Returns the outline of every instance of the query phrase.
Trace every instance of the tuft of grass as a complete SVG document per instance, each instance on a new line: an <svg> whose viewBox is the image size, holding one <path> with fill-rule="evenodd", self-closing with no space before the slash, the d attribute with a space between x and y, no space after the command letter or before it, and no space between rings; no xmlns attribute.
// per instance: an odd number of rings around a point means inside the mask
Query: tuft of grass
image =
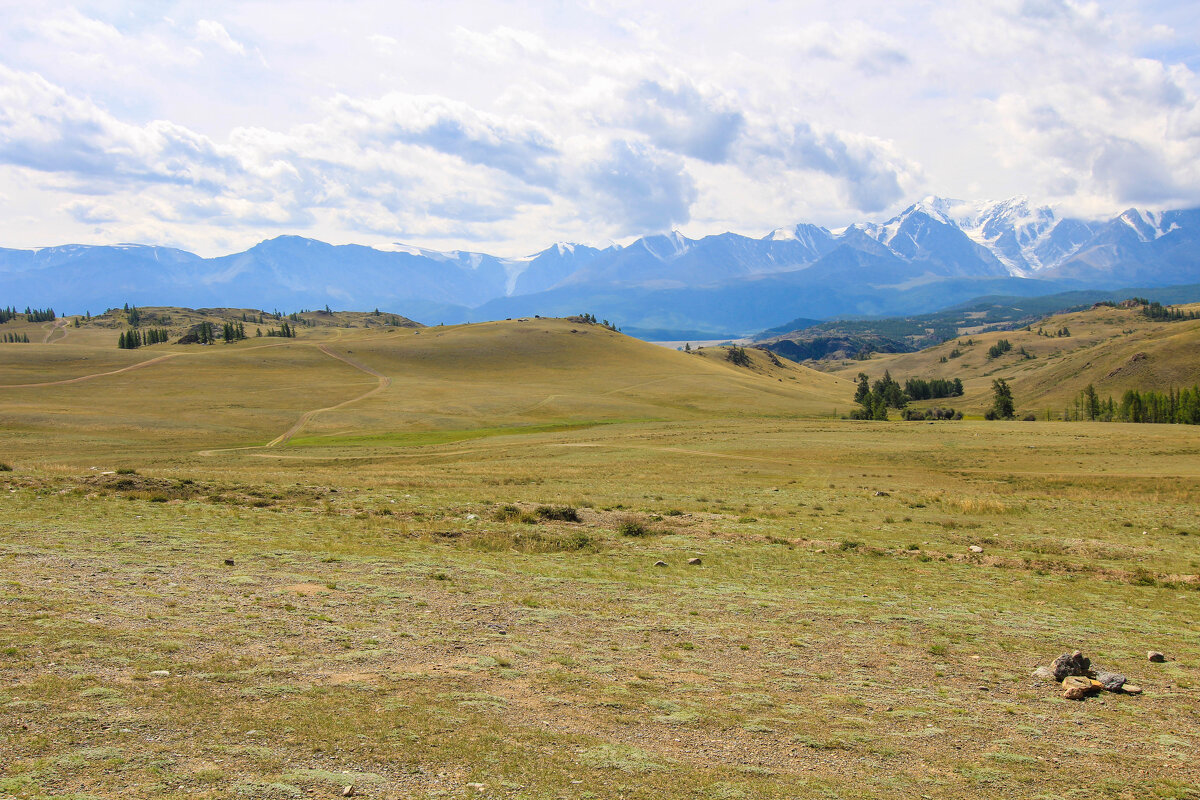
<svg viewBox="0 0 1200 800"><path fill-rule="evenodd" d="M13 467L9 464L4 462L0 462L0 472L9 472L13 471Z"/></svg>
<svg viewBox="0 0 1200 800"><path fill-rule="evenodd" d="M581 521L577 511L574 507L568 506L555 506L541 505L535 509L534 513L539 519L546 520L577 522Z"/></svg>

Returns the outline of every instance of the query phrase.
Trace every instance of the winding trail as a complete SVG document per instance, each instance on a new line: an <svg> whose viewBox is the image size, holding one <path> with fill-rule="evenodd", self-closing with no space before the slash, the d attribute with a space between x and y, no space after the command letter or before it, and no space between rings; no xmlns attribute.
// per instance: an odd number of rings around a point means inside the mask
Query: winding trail
<svg viewBox="0 0 1200 800"><path fill-rule="evenodd" d="M377 385L368 391L337 404L304 412L301 416L287 431L264 445L252 445L228 448L211 449L199 451L199 455L209 457L221 453L274 448L287 443L298 433L316 416L322 413L339 409L372 396L390 387L393 381L390 377L348 356L331 351L325 344L315 346L322 352L378 379Z"/></svg>
<svg viewBox="0 0 1200 800"><path fill-rule="evenodd" d="M322 352L355 368L378 378L378 386L362 394L332 406L311 410L303 414L292 427L279 436L267 443L264 447L271 448L284 444L296 435L312 418L321 413L338 409L365 399L388 388L392 382L391 378L366 365L346 355L335 353L322 344L316 346Z"/></svg>
<svg viewBox="0 0 1200 800"><path fill-rule="evenodd" d="M20 384L0 385L0 390L5 389L37 388L51 386L71 384L102 377L120 374L139 369L174 358L185 355L181 353L172 353L153 358L125 367L110 371L54 381Z"/></svg>
<svg viewBox="0 0 1200 800"><path fill-rule="evenodd" d="M69 331L66 327L67 320L64 318L59 318L52 322L50 329L44 338L42 344L51 344L51 340L55 333L62 329L63 335L56 341L60 341L66 337Z"/></svg>

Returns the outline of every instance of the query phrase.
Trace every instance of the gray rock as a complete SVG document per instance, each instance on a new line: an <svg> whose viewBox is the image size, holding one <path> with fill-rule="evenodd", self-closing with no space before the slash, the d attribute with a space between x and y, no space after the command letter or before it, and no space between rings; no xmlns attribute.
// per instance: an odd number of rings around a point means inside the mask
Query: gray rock
<svg viewBox="0 0 1200 800"><path fill-rule="evenodd" d="M1054 672L1054 679L1060 682L1068 676L1086 676L1090 669L1091 663L1079 650L1072 653L1062 654L1051 663L1050 667Z"/></svg>
<svg viewBox="0 0 1200 800"><path fill-rule="evenodd" d="M668 566L666 562L661 560L655 562L654 566L657 567L666 567Z"/></svg>
<svg viewBox="0 0 1200 800"><path fill-rule="evenodd" d="M702 560L698 557L694 557L689 559L687 563L693 566L698 566L702 564Z"/></svg>
<svg viewBox="0 0 1200 800"><path fill-rule="evenodd" d="M971 553L979 554L983 553L983 547L976 545L972 545L968 548Z"/></svg>
<svg viewBox="0 0 1200 800"><path fill-rule="evenodd" d="M1113 672L1101 671L1096 674L1096 679L1106 691L1113 692L1119 692L1127 680L1126 676Z"/></svg>
<svg viewBox="0 0 1200 800"><path fill-rule="evenodd" d="M1147 656L1149 662L1156 663L1164 663L1166 659L1163 653L1156 651L1148 651Z"/></svg>
<svg viewBox="0 0 1200 800"><path fill-rule="evenodd" d="M170 676L170 672L166 670L156 670L150 672L149 675L156 678L165 678Z"/></svg>
<svg viewBox="0 0 1200 800"><path fill-rule="evenodd" d="M1032 677L1045 681L1057 681L1054 670L1052 668L1045 666L1040 666L1032 673Z"/></svg>

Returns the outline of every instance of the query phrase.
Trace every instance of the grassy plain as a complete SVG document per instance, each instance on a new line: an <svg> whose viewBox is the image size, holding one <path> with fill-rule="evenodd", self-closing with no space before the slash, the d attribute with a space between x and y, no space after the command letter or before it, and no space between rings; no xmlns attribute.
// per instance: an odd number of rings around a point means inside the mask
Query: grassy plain
<svg viewBox="0 0 1200 800"><path fill-rule="evenodd" d="M1176 426L1070 423L857 423L833 418L849 407L850 381L755 355L750 369L731 365L718 350L689 355L649 346L592 326L540 319L441 329L304 329L299 339L114 351L115 332L75 329L52 343L0 347L0 459L14 468L0 474L0 797L334 797L352 783L358 796L404 798L1199 797L1200 641L1196 638L1200 533L1200 430ZM1146 690L1074 703L1029 676L1034 667L1076 647ZM88 378L165 355L171 357L125 372ZM1167 653L1167 664L1147 663L1150 648Z"/></svg>

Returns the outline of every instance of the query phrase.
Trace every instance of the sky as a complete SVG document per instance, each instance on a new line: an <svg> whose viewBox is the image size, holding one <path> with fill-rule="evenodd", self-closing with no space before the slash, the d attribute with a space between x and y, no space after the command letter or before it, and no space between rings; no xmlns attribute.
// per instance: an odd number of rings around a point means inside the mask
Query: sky
<svg viewBox="0 0 1200 800"><path fill-rule="evenodd" d="M1194 2L1041 0L776 1L642 0L253 2L126 0L70 4L0 1L0 248L133 242L180 247L207 256L235 252L282 233L383 247L395 242L520 257L561 241L603 244L674 229L694 237L731 230L754 236L803 221L837 227L887 217L928 194L974 201L1023 195L1069 214L1098 219L1132 206L1153 209L1200 206L1200 4Z"/></svg>

